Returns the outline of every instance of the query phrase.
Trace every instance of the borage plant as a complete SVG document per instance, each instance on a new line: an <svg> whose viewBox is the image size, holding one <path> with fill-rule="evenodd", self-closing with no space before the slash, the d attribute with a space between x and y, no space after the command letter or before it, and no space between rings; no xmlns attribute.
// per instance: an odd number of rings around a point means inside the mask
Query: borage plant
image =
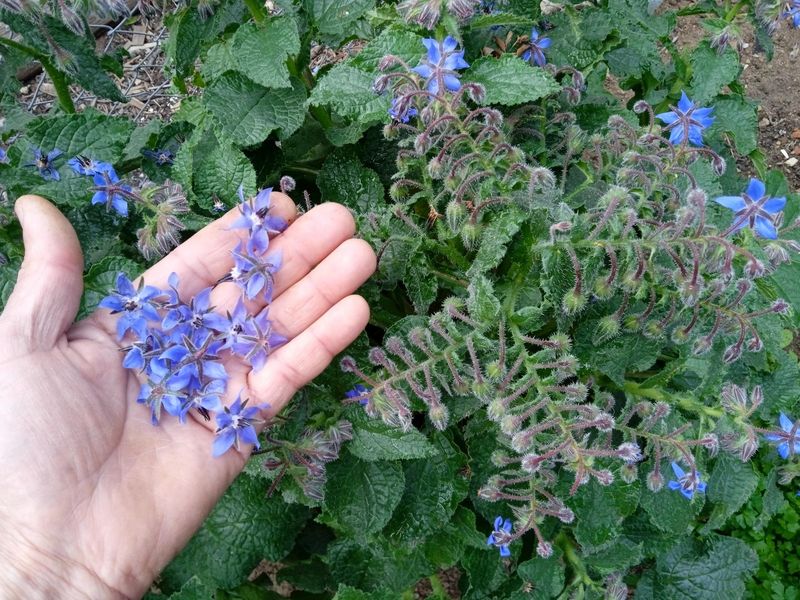
<svg viewBox="0 0 800 600"><path fill-rule="evenodd" d="M4 85L0 176L9 199L31 191L53 199L73 221L87 253L83 314L99 306L117 313L125 366L144 372L142 419L216 417L215 455L247 443L259 448L243 473L188 547L165 570L151 596L206 597L396 598L432 590L433 597L491 598L624 597L740 597L757 589L785 577L790 565L770 570L748 545L794 497L800 473L796 359L792 351L799 200L778 171L768 171L755 135L756 106L742 95L738 55L747 26L769 53L777 25L797 26L797 7L789 1L700 4L673 11L629 0L593 3L473 2L243 2L224 0L179 7L169 17L168 66L175 88L187 94L170 122L139 125L89 109L75 115L67 82L119 99L106 70L116 72L112 56L97 57L87 27L56 21L74 6L2 5L15 37L0 39L8 69L31 57L40 61L55 85L61 112L31 117L15 102L13 82ZM218 357L238 353L257 370L282 338L271 330L267 311L248 314L249 299L266 305L280 260L268 252L269 239L286 225L269 215L269 185L279 181L282 191L307 190L306 202L333 200L349 205L379 258L378 275L362 290L373 307L372 325L336 364L303 391L259 439L252 425L259 412L242 398L224 408L225 374ZM218 285L237 289L243 300L231 314L216 314L207 290L187 299L174 278L168 290L132 286L129 278L234 203L249 239L232 250L231 271ZM6 203L0 206L0 299L9 292L22 255L19 230ZM673 43L674 24L684 15L701 18L711 36L692 48ZM753 532L742 525L750 520L762 489L763 511ZM318 58L345 46L350 54L325 63ZM762 560L775 556L757 545Z"/></svg>

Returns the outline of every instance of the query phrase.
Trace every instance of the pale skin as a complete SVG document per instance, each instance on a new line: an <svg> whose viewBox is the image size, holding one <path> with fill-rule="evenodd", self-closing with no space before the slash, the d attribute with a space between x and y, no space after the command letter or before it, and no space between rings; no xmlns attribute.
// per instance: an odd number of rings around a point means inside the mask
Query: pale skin
<svg viewBox="0 0 800 600"><path fill-rule="evenodd" d="M210 456L215 424L198 417L181 426L174 417L153 428L147 407L136 403L140 383L139 374L123 369L113 316L103 309L75 324L82 288L83 257L72 226L51 203L33 195L18 199L15 209L23 227L25 256L16 285L0 321L0 596L12 598L137 598L144 594L157 574L188 541L243 466L251 450L249 446L214 459ZM365 327L370 312L364 299L352 293L375 271L375 255L367 243L354 238L355 226L349 211L341 205L323 204L299 217L289 197L273 192L273 211L292 223L269 247L282 250L284 263L276 278L275 296L269 312L275 329L290 341L271 355L265 367L257 373L237 359L227 359L229 405L239 391L253 403L269 403L262 416L267 420L285 406L297 390L318 375ZM221 278L232 266L230 251L244 232L226 228L237 214L235 209L202 230L142 275L147 284L165 288L171 271L180 275L180 292L185 299ZM218 311L232 310L239 295L234 284L218 285L211 298Z"/></svg>

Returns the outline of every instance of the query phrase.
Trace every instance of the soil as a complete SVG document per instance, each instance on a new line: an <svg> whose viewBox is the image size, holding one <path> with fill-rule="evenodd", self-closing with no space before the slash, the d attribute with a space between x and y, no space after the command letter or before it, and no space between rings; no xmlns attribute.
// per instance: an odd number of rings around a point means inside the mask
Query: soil
<svg viewBox="0 0 800 600"><path fill-rule="evenodd" d="M800 190L800 102L796 92L800 86L800 73L796 68L796 62L800 53L800 30L790 29L787 22L782 22L773 38L774 52L772 60L768 60L764 51L756 46L754 30L748 26L743 27L744 45L739 57L743 68L741 81L749 98L759 103L758 116L758 130L759 144L765 153L768 168L781 170L787 178L790 188L795 191ZM692 48L707 36L700 23L700 17L688 16L679 18L672 40L681 48ZM746 175L754 175L754 168L747 157L737 160L737 167ZM693 3L687 0L673 0L664 4L670 8L683 7Z"/></svg>

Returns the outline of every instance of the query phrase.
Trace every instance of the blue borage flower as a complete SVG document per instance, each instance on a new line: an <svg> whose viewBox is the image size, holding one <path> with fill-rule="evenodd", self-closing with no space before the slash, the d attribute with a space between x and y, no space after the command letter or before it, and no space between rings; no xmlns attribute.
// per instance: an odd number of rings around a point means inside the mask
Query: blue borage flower
<svg viewBox="0 0 800 600"><path fill-rule="evenodd" d="M112 164L93 159L82 155L78 155L68 160L67 163L75 172L81 175L92 176L103 173L109 173L113 178L117 178L117 175Z"/></svg>
<svg viewBox="0 0 800 600"><path fill-rule="evenodd" d="M547 62L543 51L550 47L552 43L551 39L546 37L542 38L541 39L538 31L535 27L532 28L528 44L528 49L523 53L522 57L525 61L534 63L540 67L543 67Z"/></svg>
<svg viewBox="0 0 800 600"><path fill-rule="evenodd" d="M33 162L27 163L23 166L29 167L33 167L37 169L42 177L47 180L60 180L60 174L52 162L63 153L57 148L45 153L39 148L32 148L34 158Z"/></svg>
<svg viewBox="0 0 800 600"><path fill-rule="evenodd" d="M125 195L132 192L132 187L121 182L113 169L96 172L93 176L95 194L92 196L91 205L105 204L108 211L111 207L121 216L128 217L128 206Z"/></svg>
<svg viewBox="0 0 800 600"><path fill-rule="evenodd" d="M463 57L465 51L457 50L458 42L449 35L442 42L438 41L432 38L426 38L421 40L427 49L427 55L423 58L421 63L412 70L424 78L426 88L430 94L437 94L442 86L449 90L454 92L459 90L461 86L457 70L470 67Z"/></svg>
<svg viewBox="0 0 800 600"><path fill-rule="evenodd" d="M678 481L672 480L668 482L668 487L672 490L676 490L680 491L682 495L691 500L695 493L705 493L706 489L706 483L701 481L701 475L696 469L692 469L689 473L684 472L682 468L677 463L673 461L671 467Z"/></svg>
<svg viewBox="0 0 800 600"><path fill-rule="evenodd" d="M363 406L367 405L370 399L369 394L371 393L371 389L361 384L357 384L354 388L345 392L346 398L357 399L358 403Z"/></svg>
<svg viewBox="0 0 800 600"><path fill-rule="evenodd" d="M487 545L493 545L499 548L501 558L511 556L511 552L509 548L509 544L513 527L511 520L507 518L505 520L501 515L495 518L494 526L494 530L489 536L487 540Z"/></svg>
<svg viewBox="0 0 800 600"><path fill-rule="evenodd" d="M402 104L398 107L399 98L393 98L391 107L388 109L388 113L392 119L404 123L408 123L412 117L418 116L418 112L415 107L410 105L404 106Z"/></svg>
<svg viewBox="0 0 800 600"><path fill-rule="evenodd" d="M173 165L175 156L173 152L167 149L159 149L153 150L145 148L140 151L146 157L152 160L157 166Z"/></svg>
<svg viewBox="0 0 800 600"><path fill-rule="evenodd" d="M732 233L746 226L763 238L772 239L777 239L776 215L782 211L786 204L786 197L771 197L766 194L766 188L764 183L756 178L752 178L745 192L740 196L725 196L716 198L715 202L735 212L733 223L725 234Z"/></svg>
<svg viewBox="0 0 800 600"><path fill-rule="evenodd" d="M8 162L7 149L1 145L0 146L0 164L6 163Z"/></svg>
<svg viewBox="0 0 800 600"><path fill-rule="evenodd" d="M219 457L233 447L239 450L241 442L252 444L257 448L261 448L253 425L264 421L258 418L261 409L268 408L267 404L256 406L247 407L247 400L242 402L240 393L230 407L225 407L223 412L217 413L216 419L217 425L212 453L214 457Z"/></svg>
<svg viewBox="0 0 800 600"><path fill-rule="evenodd" d="M779 442L776 448L778 453L783 459L787 459L792 454L796 455L800 454L800 424L796 429L794 422L785 413L781 412L779 416L779 426L783 432L769 433L764 436L767 441L774 442Z"/></svg>
<svg viewBox="0 0 800 600"><path fill-rule="evenodd" d="M715 117L711 116L714 107L701 108L696 106L687 96L683 90L677 107L673 106L670 112L661 113L655 116L666 124L665 130L670 132L670 143L677 145L688 142L696 146L703 146L702 131L713 124Z"/></svg>
<svg viewBox="0 0 800 600"><path fill-rule="evenodd" d="M800 0L789 0L786 4L786 8L782 14L782 17L786 19L791 21L791 25L795 28L800 28Z"/></svg>
<svg viewBox="0 0 800 600"><path fill-rule="evenodd" d="M137 289L125 274L121 273L117 276L115 288L110 295L100 301L99 307L110 309L112 313L121 315L117 321L117 334L120 341L129 330L142 340L148 336L148 322L152 321L159 322L160 318L158 311L159 306L155 300L162 294L161 290L152 286L146 286L141 279Z"/></svg>
<svg viewBox="0 0 800 600"><path fill-rule="evenodd" d="M239 356L256 370L263 368L271 352L287 340L273 330L267 307L255 315L248 314L243 298L262 294L269 301L273 284L272 277L280 265L280 255L262 256L269 245L269 236L286 228L284 220L269 214L269 190L262 190L257 198L245 201L242 193L241 217L235 226L248 229L248 238L233 253L243 294L232 311L223 316L215 312L211 299L213 288L204 288L187 303L180 297L178 276L174 273L169 276L164 290L140 283L137 289L124 273L117 276L116 289L99 304L118 316L117 333L120 339L131 333L136 339L122 349L125 354L122 366L140 372L146 378L138 397L139 402L148 406L152 423L156 426L164 415L175 416L184 424L190 411L194 411L207 420L216 412L218 427L213 449L214 457L243 442L258 445L254 424L260 422L256 416L260 407L247 407L240 395L228 409L222 406L229 376L222 362L225 354ZM78 156L71 166L77 171L95 172L94 178L102 177L105 183L102 191L113 200L117 184L113 168L106 169L99 163ZM235 280L230 275L219 282Z"/></svg>

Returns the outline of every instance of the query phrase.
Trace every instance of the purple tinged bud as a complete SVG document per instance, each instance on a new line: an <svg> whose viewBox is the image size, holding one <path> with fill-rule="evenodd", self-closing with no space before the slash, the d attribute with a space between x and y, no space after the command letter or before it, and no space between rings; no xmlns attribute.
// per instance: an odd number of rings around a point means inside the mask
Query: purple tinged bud
<svg viewBox="0 0 800 600"><path fill-rule="evenodd" d="M343 372L347 373L351 373L357 371L357 366L356 362L351 356L346 356L341 359L340 364L340 368Z"/></svg>
<svg viewBox="0 0 800 600"><path fill-rule="evenodd" d="M747 401L747 396L745 390L739 386L731 383L726 383L723 387L721 393L721 403L724 409L730 412L738 412L745 408Z"/></svg>
<svg viewBox="0 0 800 600"><path fill-rule="evenodd" d="M521 423L518 417L514 415L507 415L502 418L500 423L501 431L506 435L511 436L518 432Z"/></svg>
<svg viewBox="0 0 800 600"><path fill-rule="evenodd" d="M750 398L752 409L754 409L761 405L763 401L763 390L761 386L757 385L752 389Z"/></svg>
<svg viewBox="0 0 800 600"><path fill-rule="evenodd" d="M632 483L638 479L638 469L637 464L633 463L627 464L627 463L622 465L620 469L620 476L623 481L628 484Z"/></svg>
<svg viewBox="0 0 800 600"><path fill-rule="evenodd" d="M491 502L495 502L500 500L501 492L495 488L487 485L480 488L477 493L478 497L484 500Z"/></svg>
<svg viewBox="0 0 800 600"><path fill-rule="evenodd" d="M524 453L532 446L534 433L531 429L525 429L518 432L512 436L511 445L513 450L518 453ZM523 464L523 469L525 468Z"/></svg>
<svg viewBox="0 0 800 600"><path fill-rule="evenodd" d="M688 192L687 197L687 202L691 205L697 208L705 205L707 201L707 195L703 190L698 188L694 188Z"/></svg>
<svg viewBox="0 0 800 600"><path fill-rule="evenodd" d="M746 347L749 352L759 352L763 350L764 346L763 342L758 335L753 335L748 341Z"/></svg>
<svg viewBox="0 0 800 600"><path fill-rule="evenodd" d="M430 419L435 428L440 431L444 430L447 426L449 419L449 413L447 408L443 403L438 403L430 406L428 413Z"/></svg>
<svg viewBox="0 0 800 600"><path fill-rule="evenodd" d="M664 484L664 478L659 471L653 471L647 475L646 481L648 489L653 492L658 492L663 488Z"/></svg>
<svg viewBox="0 0 800 600"><path fill-rule="evenodd" d="M791 311L791 307L788 302L780 298L774 301L771 308L773 312L784 315L789 315Z"/></svg>
<svg viewBox="0 0 800 600"><path fill-rule="evenodd" d="M635 463L642 460L642 453L638 444L631 442L625 442L619 446L617 450L620 458L627 463Z"/></svg>
<svg viewBox="0 0 800 600"><path fill-rule="evenodd" d="M603 470L594 471L593 474L600 485L607 486L612 484L614 480L614 475L610 470L606 469L601 469Z"/></svg>
<svg viewBox="0 0 800 600"><path fill-rule="evenodd" d="M280 178L279 185L282 193L287 193L293 191L296 187L296 183L295 179L289 176L284 176Z"/></svg>
<svg viewBox="0 0 800 600"><path fill-rule="evenodd" d="M741 357L742 351L742 345L737 342L727 347L723 355L723 363L730 364L736 361Z"/></svg>
<svg viewBox="0 0 800 600"><path fill-rule="evenodd" d="M725 159L718 155L716 155L712 160L712 168L714 172L717 176L721 176L725 173L726 169L726 163Z"/></svg>
<svg viewBox="0 0 800 600"><path fill-rule="evenodd" d="M521 468L525 471L529 473L536 473L540 468L543 459L541 456L533 454L528 454L522 457L521 464Z"/></svg>
<svg viewBox="0 0 800 600"><path fill-rule="evenodd" d="M694 355L701 355L709 352L712 347L713 343L713 338L707 336L703 336L695 341L692 351Z"/></svg>
<svg viewBox="0 0 800 600"><path fill-rule="evenodd" d="M708 433L701 438L701 443L709 452L712 457L718 453L720 445L719 439L716 434L712 433Z"/></svg>
<svg viewBox="0 0 800 600"><path fill-rule="evenodd" d="M614 425L614 420L613 416L604 412L600 412L594 419L593 424L599 431L606 432L612 432Z"/></svg>
<svg viewBox="0 0 800 600"><path fill-rule="evenodd" d="M546 541L540 541L537 545L536 551L539 556L543 558L547 558L551 557L553 553L553 549L552 544Z"/></svg>
<svg viewBox="0 0 800 600"><path fill-rule="evenodd" d="M575 518L574 512L569 508L563 505L559 510L556 516L561 522L569 524L573 522Z"/></svg>
<svg viewBox="0 0 800 600"><path fill-rule="evenodd" d="M649 111L650 106L647 102L643 100L639 100L634 104L633 109L635 113L639 114Z"/></svg>
<svg viewBox="0 0 800 600"><path fill-rule="evenodd" d="M764 264L760 261L756 259L751 259L745 264L744 271L745 275L751 278L758 278L764 275L766 271Z"/></svg>

